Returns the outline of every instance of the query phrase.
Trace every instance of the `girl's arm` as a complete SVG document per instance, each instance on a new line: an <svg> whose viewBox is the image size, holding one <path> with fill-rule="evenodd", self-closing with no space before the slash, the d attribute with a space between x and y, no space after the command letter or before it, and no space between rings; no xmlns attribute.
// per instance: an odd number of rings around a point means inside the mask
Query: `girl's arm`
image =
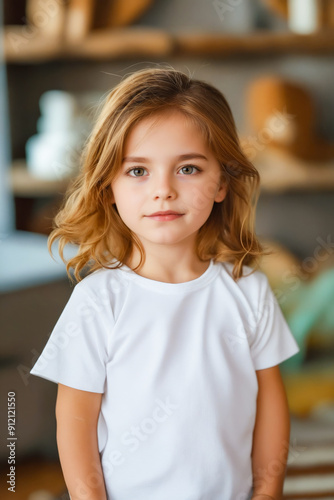
<svg viewBox="0 0 334 500"><path fill-rule="evenodd" d="M59 383L56 407L57 431L57 441L60 460L66 484L72 500L107 500L104 481L98 449L97 434L97 425L101 404L102 394L76 390Z"/></svg>
<svg viewBox="0 0 334 500"><path fill-rule="evenodd" d="M284 480L289 446L290 428L290 419L286 395L278 365L274 367L257 371L258 388L257 409L257 413L253 437L252 463L253 477L253 485L254 489L252 498L255 500L281 500L282 498Z"/></svg>

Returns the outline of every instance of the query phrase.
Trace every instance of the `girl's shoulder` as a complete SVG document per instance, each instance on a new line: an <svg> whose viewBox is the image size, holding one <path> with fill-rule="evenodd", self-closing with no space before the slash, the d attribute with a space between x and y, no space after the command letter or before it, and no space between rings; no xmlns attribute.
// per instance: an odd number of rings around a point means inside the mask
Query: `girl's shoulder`
<svg viewBox="0 0 334 500"><path fill-rule="evenodd" d="M274 300L274 294L272 290L267 277L261 270L252 268L248 266L243 266L243 274L239 279L235 280L233 276L233 264L231 263L226 262L217 264L221 266L220 273L221 278L228 293L235 297L239 301L257 308L257 303L269 300Z"/></svg>
<svg viewBox="0 0 334 500"><path fill-rule="evenodd" d="M252 268L252 267L244 265L242 275L239 279L235 280L233 277L233 271L234 265L229 262L220 262L216 264L221 266L221 273L228 275L230 279L234 282L236 286L245 289L249 288L254 290L254 287L261 289L269 286L268 278L261 270Z"/></svg>
<svg viewBox="0 0 334 500"><path fill-rule="evenodd" d="M88 295L109 295L118 294L121 290L126 288L129 282L128 277L126 272L122 271L118 268L101 268L89 274L78 283L75 288Z"/></svg>

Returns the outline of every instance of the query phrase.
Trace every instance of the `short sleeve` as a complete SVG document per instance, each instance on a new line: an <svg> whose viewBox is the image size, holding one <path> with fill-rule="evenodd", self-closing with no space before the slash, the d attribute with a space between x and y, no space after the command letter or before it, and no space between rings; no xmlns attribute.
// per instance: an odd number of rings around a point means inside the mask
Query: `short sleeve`
<svg viewBox="0 0 334 500"><path fill-rule="evenodd" d="M259 298L256 306L254 326L250 347L254 366L256 370L268 368L277 365L296 354L299 350L298 346L293 336L285 319L275 296L270 287L267 277L261 273L261 281Z"/></svg>
<svg viewBox="0 0 334 500"><path fill-rule="evenodd" d="M113 325L113 318L105 303L90 295L77 284L67 304L54 328L48 341L41 355L32 369L31 374L77 389L92 392L103 393L106 376L106 367L109 356L109 340Z"/></svg>

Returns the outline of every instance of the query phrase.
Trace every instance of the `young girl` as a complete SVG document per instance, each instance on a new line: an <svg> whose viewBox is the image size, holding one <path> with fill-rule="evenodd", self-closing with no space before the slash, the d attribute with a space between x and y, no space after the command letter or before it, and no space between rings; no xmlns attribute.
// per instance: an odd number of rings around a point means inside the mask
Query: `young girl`
<svg viewBox="0 0 334 500"><path fill-rule="evenodd" d="M109 95L87 146L82 172L57 218L49 244L59 239L61 253L67 242L79 245L78 254L67 263L79 281L32 373L59 383L56 408L58 449L66 483L72 500L245 500L249 498L260 500L281 498L289 440L289 420L287 404L278 364L299 351L264 275L251 266L263 252L253 230L254 211L259 180L258 173L241 151L231 111L223 95L213 87L172 69L146 69L127 77Z"/></svg>

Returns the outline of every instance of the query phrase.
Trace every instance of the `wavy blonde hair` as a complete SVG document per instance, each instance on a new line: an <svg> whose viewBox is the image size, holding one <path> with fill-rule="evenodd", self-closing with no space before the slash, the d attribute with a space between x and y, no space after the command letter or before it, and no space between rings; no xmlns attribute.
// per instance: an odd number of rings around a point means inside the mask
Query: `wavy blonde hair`
<svg viewBox="0 0 334 500"><path fill-rule="evenodd" d="M155 68L137 71L119 83L109 94L85 147L81 172L69 189L62 208L55 219L55 227L49 238L49 250L55 240L59 240L59 253L64 261L64 246L70 243L78 245L77 255L67 261L67 271L70 277L72 268L76 280L81 280L83 275L103 267L113 268L119 267L129 259L135 246L139 249L141 260L135 270L139 269L145 260L145 252L139 239L122 221L112 200L111 184L121 167L125 141L131 129L142 119L169 110L177 110L195 122L200 128L208 144L221 166L223 178L227 184L227 194L223 202L215 203L208 219L198 232L196 249L200 260L228 261L234 264L233 275L235 281L243 275L243 265L257 265L258 257L264 253L254 231L255 210L259 192L259 173L242 152L230 107L221 92L209 84L192 78L177 70Z"/></svg>

